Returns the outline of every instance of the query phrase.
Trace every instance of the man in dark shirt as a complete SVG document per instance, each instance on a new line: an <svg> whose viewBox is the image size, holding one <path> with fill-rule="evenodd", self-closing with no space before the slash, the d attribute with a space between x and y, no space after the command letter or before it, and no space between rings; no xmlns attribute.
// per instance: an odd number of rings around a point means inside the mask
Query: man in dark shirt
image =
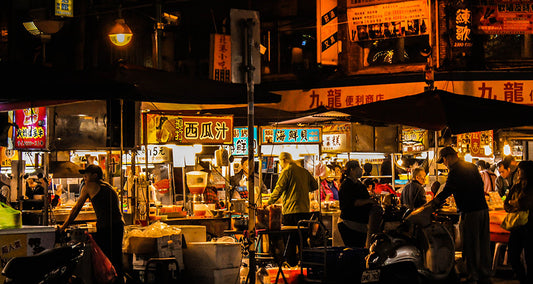
<svg viewBox="0 0 533 284"><path fill-rule="evenodd" d="M490 245L489 219L488 208L485 198L483 181L476 166L458 158L457 152L451 147L444 147L440 152L438 163L443 163L449 170L447 180L443 189L436 197L433 202L435 206L441 206L449 196L453 194L457 208L460 213L460 229L462 241L462 255L466 263L467 276L469 281L480 283L490 283L491 262Z"/></svg>
<svg viewBox="0 0 533 284"><path fill-rule="evenodd" d="M425 190L423 186L425 183L426 174L424 168L416 168L413 172L411 182L406 185L403 189L400 198L401 204L412 210L416 209L420 207L426 203L426 195Z"/></svg>

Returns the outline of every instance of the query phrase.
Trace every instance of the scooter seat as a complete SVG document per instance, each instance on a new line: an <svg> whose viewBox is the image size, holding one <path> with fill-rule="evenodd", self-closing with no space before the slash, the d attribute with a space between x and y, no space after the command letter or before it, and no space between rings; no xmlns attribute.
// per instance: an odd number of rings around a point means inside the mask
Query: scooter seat
<svg viewBox="0 0 533 284"><path fill-rule="evenodd" d="M45 275L61 267L73 262L73 260L82 254L81 248L82 243L74 245L59 247L57 248L47 249L38 254L30 256L24 256L12 258L6 265L2 271L3 275L10 279L16 279L16 283L37 283L43 280Z"/></svg>

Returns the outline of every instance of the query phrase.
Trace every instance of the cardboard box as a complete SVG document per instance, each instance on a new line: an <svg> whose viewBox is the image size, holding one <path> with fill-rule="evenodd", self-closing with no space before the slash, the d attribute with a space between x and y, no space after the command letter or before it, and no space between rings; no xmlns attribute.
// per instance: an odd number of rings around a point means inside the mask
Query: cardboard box
<svg viewBox="0 0 533 284"><path fill-rule="evenodd" d="M182 248L182 234L176 234L174 235L164 236L159 238L153 237L140 237L134 236L129 238L129 243L126 249L126 253L145 254L157 254L160 249L168 246L168 242L171 240L175 247Z"/></svg>
<svg viewBox="0 0 533 284"><path fill-rule="evenodd" d="M207 235L206 230L206 226L198 225L172 225L170 226L175 227L181 229L181 233L184 235L185 241L186 243L195 242L206 242L206 237Z"/></svg>
<svg viewBox="0 0 533 284"><path fill-rule="evenodd" d="M201 268L191 269L187 269L186 273L186 277L187 283L217 284L238 284L240 279L240 267L231 267L233 268L215 269L205 269Z"/></svg>
<svg viewBox="0 0 533 284"><path fill-rule="evenodd" d="M220 269L238 267L240 266L242 257L241 252L241 248L239 243L219 242L194 242L190 243L187 243L187 248L183 249L183 254L186 270L202 267L204 269Z"/></svg>

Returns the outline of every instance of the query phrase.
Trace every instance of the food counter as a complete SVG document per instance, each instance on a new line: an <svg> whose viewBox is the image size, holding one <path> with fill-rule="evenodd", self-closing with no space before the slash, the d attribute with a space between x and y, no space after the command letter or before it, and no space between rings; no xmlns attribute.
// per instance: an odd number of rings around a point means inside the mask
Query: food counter
<svg viewBox="0 0 533 284"><path fill-rule="evenodd" d="M213 218L201 216L189 216L182 218L170 218L162 222L169 224L170 225L200 225L206 227L206 233L212 236L218 237L222 237L224 234L224 230L229 230L231 227L231 218L229 217L217 218Z"/></svg>
<svg viewBox="0 0 533 284"><path fill-rule="evenodd" d="M86 202L86 204L82 208L73 223L80 222L96 222L96 216L94 211L90 202ZM67 219L69 215L73 205L61 205L52 210L51 214L53 219L54 218L57 223L64 223Z"/></svg>

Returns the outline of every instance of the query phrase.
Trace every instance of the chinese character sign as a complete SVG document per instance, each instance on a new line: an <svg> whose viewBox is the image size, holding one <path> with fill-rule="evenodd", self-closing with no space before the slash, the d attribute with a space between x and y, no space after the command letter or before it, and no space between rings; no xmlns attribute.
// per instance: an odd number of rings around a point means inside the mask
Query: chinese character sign
<svg viewBox="0 0 533 284"><path fill-rule="evenodd" d="M14 147L17 149L45 149L46 147L47 126L46 107L40 107L38 108L29 108L21 110L16 110L14 113L16 127L14 141Z"/></svg>
<svg viewBox="0 0 533 284"><path fill-rule="evenodd" d="M428 149L428 131L423 129L417 128L402 128L402 153L411 153L424 151Z"/></svg>
<svg viewBox="0 0 533 284"><path fill-rule="evenodd" d="M321 128L283 128L263 127L262 130L262 134L261 138L262 144L280 144L303 143L321 143Z"/></svg>
<svg viewBox="0 0 533 284"><path fill-rule="evenodd" d="M73 0L55 0L55 16L66 17L73 17Z"/></svg>
<svg viewBox="0 0 533 284"><path fill-rule="evenodd" d="M461 134L457 136L457 145L460 151L463 155L469 153L474 157L491 157L493 153L493 130L488 130L486 131L474 132Z"/></svg>
<svg viewBox="0 0 533 284"><path fill-rule="evenodd" d="M394 38L427 34L428 30L429 11L426 1L406 1L352 8L347 9L349 32L350 38L352 42L358 41Z"/></svg>
<svg viewBox="0 0 533 284"><path fill-rule="evenodd" d="M147 139L149 144L166 144L166 143L187 145L192 144L231 144L232 140L233 116L186 116L172 115L154 114L148 113L146 119L147 124L146 131Z"/></svg>
<svg viewBox="0 0 533 284"><path fill-rule="evenodd" d="M227 35L219 34L211 34L210 71L210 79L218 81L227 82L231 82L231 36Z"/></svg>
<svg viewBox="0 0 533 284"><path fill-rule="evenodd" d="M233 130L233 144L231 148L232 149L231 153L235 156L239 156L248 155L248 127L234 127ZM257 138L258 136L257 127L254 127L254 141L253 139L254 146L254 155L258 154L257 153Z"/></svg>

